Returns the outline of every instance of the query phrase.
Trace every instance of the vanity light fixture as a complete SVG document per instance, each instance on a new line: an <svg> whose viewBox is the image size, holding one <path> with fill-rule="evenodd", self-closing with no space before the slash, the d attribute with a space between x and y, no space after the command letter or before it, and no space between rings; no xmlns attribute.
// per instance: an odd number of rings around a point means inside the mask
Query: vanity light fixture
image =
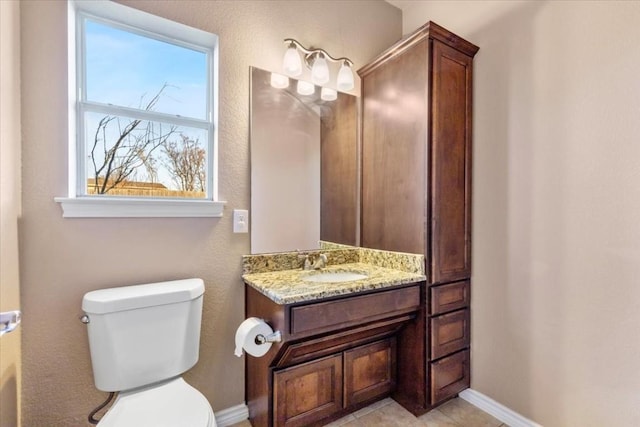
<svg viewBox="0 0 640 427"><path fill-rule="evenodd" d="M324 87L321 90L321 99L325 101L333 101L337 99L337 91L333 89Z"/></svg>
<svg viewBox="0 0 640 427"><path fill-rule="evenodd" d="M312 95L315 91L315 86L311 83L301 80L299 80L297 84L297 92L301 95Z"/></svg>
<svg viewBox="0 0 640 427"><path fill-rule="evenodd" d="M338 73L337 78L337 89L342 91L346 91L350 90L354 88L354 77L353 73L351 69L351 65L346 61L344 61Z"/></svg>
<svg viewBox="0 0 640 427"><path fill-rule="evenodd" d="M302 62L300 56L298 52L295 44L290 43L284 56L283 63L283 69L286 74L292 77L296 77L302 73Z"/></svg>
<svg viewBox="0 0 640 427"><path fill-rule="evenodd" d="M312 83L319 85L327 83L330 79L330 73L327 61L342 64L337 76L336 86L339 90L346 91L353 89L354 85L354 78L352 70L353 62L349 59L344 57L335 59L323 49L315 48L307 49L294 39L288 38L284 40L287 47L283 60L283 69L286 74L292 77L299 76L302 72L302 60L298 51L299 49L304 55L304 62L311 70Z"/></svg>
<svg viewBox="0 0 640 427"><path fill-rule="evenodd" d="M288 77L281 74L275 73L271 73L270 83L272 87L280 89L287 88L289 85L289 79Z"/></svg>

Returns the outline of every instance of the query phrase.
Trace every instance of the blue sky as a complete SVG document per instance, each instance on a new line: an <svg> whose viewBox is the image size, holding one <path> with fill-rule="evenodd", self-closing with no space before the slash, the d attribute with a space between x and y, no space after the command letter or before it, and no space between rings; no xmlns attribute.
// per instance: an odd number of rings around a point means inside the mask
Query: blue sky
<svg viewBox="0 0 640 427"><path fill-rule="evenodd" d="M141 97L148 101L167 83L168 85L155 109L156 111L203 119L206 119L206 57L204 53L121 30L94 21L86 20L86 54L87 96L89 100L137 108L140 104Z"/></svg>

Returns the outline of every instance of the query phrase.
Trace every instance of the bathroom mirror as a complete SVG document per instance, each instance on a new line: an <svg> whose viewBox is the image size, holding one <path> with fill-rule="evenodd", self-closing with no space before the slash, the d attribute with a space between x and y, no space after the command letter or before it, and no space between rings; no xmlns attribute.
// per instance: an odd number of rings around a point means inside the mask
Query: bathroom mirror
<svg viewBox="0 0 640 427"><path fill-rule="evenodd" d="M298 81L281 76L272 84L272 73L252 66L250 70L251 80L250 113L251 185L251 253L261 253L317 249L319 240L355 245L357 217L357 104L355 96L338 92L335 100L323 100L320 87L314 86L310 95L298 94Z"/></svg>

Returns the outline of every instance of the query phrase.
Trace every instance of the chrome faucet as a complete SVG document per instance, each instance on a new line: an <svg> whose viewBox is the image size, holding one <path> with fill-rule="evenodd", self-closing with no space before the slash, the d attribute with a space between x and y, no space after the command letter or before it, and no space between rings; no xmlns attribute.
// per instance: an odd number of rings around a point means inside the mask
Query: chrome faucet
<svg viewBox="0 0 640 427"><path fill-rule="evenodd" d="M317 257L314 263L313 264L313 269L319 270L320 269L326 267L327 261L327 257L326 255L321 253Z"/></svg>
<svg viewBox="0 0 640 427"><path fill-rule="evenodd" d="M303 266L302 265L303 270L311 270L313 269L318 270L327 266L327 256L324 254L312 255L314 254L299 254L298 257L300 259L304 259Z"/></svg>
<svg viewBox="0 0 640 427"><path fill-rule="evenodd" d="M311 270L312 268L312 262L310 258L310 254L298 254L298 259L303 259L303 267L302 265L303 270Z"/></svg>

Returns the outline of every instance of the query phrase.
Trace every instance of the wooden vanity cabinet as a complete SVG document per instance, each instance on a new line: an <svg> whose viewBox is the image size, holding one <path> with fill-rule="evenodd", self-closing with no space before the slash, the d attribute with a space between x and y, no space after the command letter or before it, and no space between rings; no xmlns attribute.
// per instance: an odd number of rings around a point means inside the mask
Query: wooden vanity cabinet
<svg viewBox="0 0 640 427"><path fill-rule="evenodd" d="M363 247L423 254L427 257L429 283L445 283L470 278L471 251L472 60L477 47L434 23L430 22L383 53L358 72L362 80L362 196L361 237Z"/></svg>
<svg viewBox="0 0 640 427"><path fill-rule="evenodd" d="M273 385L274 426L305 426L338 412L343 406L343 396L342 355L338 354L309 362L274 372Z"/></svg>
<svg viewBox="0 0 640 427"><path fill-rule="evenodd" d="M415 323L424 297L424 285L417 283L363 293L357 293L323 300L279 305L250 286L246 286L246 316L262 318L274 329L282 332L282 342L274 343L264 357L246 356L246 399L253 427L321 425L390 394L396 389L397 364L398 353L406 357L413 352L413 348L398 339L405 326Z"/></svg>
<svg viewBox="0 0 640 427"><path fill-rule="evenodd" d="M461 391L469 387L470 367L470 351L467 349L443 358L435 362L430 363L430 399L433 406L434 406L447 400Z"/></svg>
<svg viewBox="0 0 640 427"><path fill-rule="evenodd" d="M469 314L469 309L463 309L454 312L430 318L430 359L435 360L447 355L468 347L470 343Z"/></svg>
<svg viewBox="0 0 640 427"><path fill-rule="evenodd" d="M274 426L307 426L341 412L344 408L353 407L358 404L371 401L377 397L388 395L393 388L395 377L395 340L391 338L354 348L341 353L273 372Z"/></svg>
<svg viewBox="0 0 640 427"><path fill-rule="evenodd" d="M361 242L363 247L424 254L426 258L427 280L423 311L417 323L403 332L403 339L412 341L418 361L399 359L398 385L394 398L415 414L420 414L451 397L469 385L469 316L471 261L471 168L472 144L472 60L479 48L432 22L428 22L359 70L362 90L362 177ZM410 369L413 375L402 374L403 369Z"/></svg>
<svg viewBox="0 0 640 427"><path fill-rule="evenodd" d="M355 348L344 352L344 386L345 406L350 406L369 401L378 396L388 395L394 389L396 368L395 361L396 348L395 338L391 338Z"/></svg>

